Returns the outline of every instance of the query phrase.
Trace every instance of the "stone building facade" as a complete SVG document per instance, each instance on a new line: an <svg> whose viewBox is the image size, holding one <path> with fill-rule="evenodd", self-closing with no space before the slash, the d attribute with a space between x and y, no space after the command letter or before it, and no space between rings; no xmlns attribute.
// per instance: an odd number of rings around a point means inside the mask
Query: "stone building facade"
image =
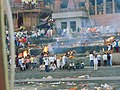
<svg viewBox="0 0 120 90"><path fill-rule="evenodd" d="M84 22L89 20L88 17L87 11L85 7L85 3L81 1L80 3L79 1L81 0L55 0L54 4L54 8L53 12L52 17L55 21L56 27L58 28L65 29L69 28L67 29L72 29L72 31L76 31L77 29L83 27L88 25L83 25L86 23ZM78 4L79 3L81 4L81 6Z"/></svg>
<svg viewBox="0 0 120 90"><path fill-rule="evenodd" d="M120 19L120 0L89 0L89 11L91 16L94 21L95 19L95 24L98 25L118 25L118 23Z"/></svg>
<svg viewBox="0 0 120 90"><path fill-rule="evenodd" d="M21 1L23 0L11 0L11 7L12 9L13 19L15 30L19 30L21 25L22 26L23 26L29 29L30 29L35 26L40 25L38 24L42 23L41 19L43 20L47 17L52 14L52 10L46 5L45 4L44 0L35 0L33 1L37 1L32 4L31 2L29 3L25 3Z"/></svg>
<svg viewBox="0 0 120 90"><path fill-rule="evenodd" d="M87 25L88 27L90 23L91 26L98 25L115 25L119 26L120 14L120 0L55 0L53 7L54 5L53 15L52 15L56 22L54 23L56 23L56 27L59 28L64 28L62 29L66 28L75 27L77 28L78 26L81 27L85 26ZM73 20L73 25L70 25L70 24Z"/></svg>

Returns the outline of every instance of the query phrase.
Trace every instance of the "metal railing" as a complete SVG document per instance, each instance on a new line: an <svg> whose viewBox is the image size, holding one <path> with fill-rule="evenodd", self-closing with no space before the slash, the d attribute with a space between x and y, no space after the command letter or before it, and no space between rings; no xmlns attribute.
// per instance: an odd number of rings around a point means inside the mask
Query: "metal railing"
<svg viewBox="0 0 120 90"><path fill-rule="evenodd" d="M79 8L77 9L60 9L52 12L56 13L65 12L69 12L82 11L86 12L88 11L84 8Z"/></svg>
<svg viewBox="0 0 120 90"><path fill-rule="evenodd" d="M53 11L49 8L43 7L39 7L41 6L37 4L33 6L29 5L17 4L15 4L11 6L12 11L23 10L40 10L46 12L51 12Z"/></svg>

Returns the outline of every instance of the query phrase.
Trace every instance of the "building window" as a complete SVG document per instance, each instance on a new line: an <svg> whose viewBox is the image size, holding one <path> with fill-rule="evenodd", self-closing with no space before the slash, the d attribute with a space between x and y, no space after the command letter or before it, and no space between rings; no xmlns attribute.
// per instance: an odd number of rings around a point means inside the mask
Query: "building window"
<svg viewBox="0 0 120 90"><path fill-rule="evenodd" d="M17 14L14 14L12 15L13 19L17 19Z"/></svg>
<svg viewBox="0 0 120 90"><path fill-rule="evenodd" d="M115 13L120 13L120 0L115 0Z"/></svg>
<svg viewBox="0 0 120 90"><path fill-rule="evenodd" d="M83 28L87 27L91 27L92 25L92 23L91 23L89 18L81 18L81 27Z"/></svg>
<svg viewBox="0 0 120 90"><path fill-rule="evenodd" d="M112 0L106 0L106 14L110 14L113 13Z"/></svg>
<svg viewBox="0 0 120 90"><path fill-rule="evenodd" d="M97 14L99 15L103 14L103 0L97 0Z"/></svg>
<svg viewBox="0 0 120 90"><path fill-rule="evenodd" d="M72 29L72 31L76 31L76 21L70 21L70 29Z"/></svg>
<svg viewBox="0 0 120 90"><path fill-rule="evenodd" d="M81 10L86 10L85 3L83 2L79 2L78 5Z"/></svg>
<svg viewBox="0 0 120 90"><path fill-rule="evenodd" d="M62 0L61 6L60 4L61 9L66 9L68 5L68 0Z"/></svg>
<svg viewBox="0 0 120 90"><path fill-rule="evenodd" d="M55 1L53 0L44 0L44 4L47 5L51 4Z"/></svg>
<svg viewBox="0 0 120 90"><path fill-rule="evenodd" d="M67 22L61 22L61 28L62 30L67 28Z"/></svg>
<svg viewBox="0 0 120 90"><path fill-rule="evenodd" d="M89 0L89 9L90 15L95 15L95 1L93 0Z"/></svg>

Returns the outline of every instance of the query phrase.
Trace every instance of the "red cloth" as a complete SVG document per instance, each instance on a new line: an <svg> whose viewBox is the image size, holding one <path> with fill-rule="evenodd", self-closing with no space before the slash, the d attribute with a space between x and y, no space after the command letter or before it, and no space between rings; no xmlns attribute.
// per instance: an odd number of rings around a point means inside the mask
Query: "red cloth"
<svg viewBox="0 0 120 90"><path fill-rule="evenodd" d="M24 37L23 42L26 43L27 41L26 37L25 39Z"/></svg>
<svg viewBox="0 0 120 90"><path fill-rule="evenodd" d="M97 30L96 28L90 28L89 31L94 32L98 31Z"/></svg>

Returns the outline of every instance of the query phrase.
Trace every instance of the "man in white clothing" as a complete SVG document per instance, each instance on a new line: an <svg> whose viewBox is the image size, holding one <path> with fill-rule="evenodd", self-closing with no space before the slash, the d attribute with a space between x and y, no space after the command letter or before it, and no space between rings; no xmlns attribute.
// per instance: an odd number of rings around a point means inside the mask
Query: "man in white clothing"
<svg viewBox="0 0 120 90"><path fill-rule="evenodd" d="M112 53L110 53L110 66L112 66Z"/></svg>
<svg viewBox="0 0 120 90"><path fill-rule="evenodd" d="M91 52L89 56L90 62L90 66L94 66L94 62L93 61L94 57L92 53Z"/></svg>
<svg viewBox="0 0 120 90"><path fill-rule="evenodd" d="M47 66L49 66L49 62L48 57L45 57L44 61L45 65L45 71L48 72L49 71L49 67Z"/></svg>
<svg viewBox="0 0 120 90"><path fill-rule="evenodd" d="M98 66L101 66L101 61L102 57L99 52L97 56L98 62Z"/></svg>
<svg viewBox="0 0 120 90"><path fill-rule="evenodd" d="M98 70L98 62L97 55L95 55L94 60L94 70Z"/></svg>
<svg viewBox="0 0 120 90"><path fill-rule="evenodd" d="M62 60L62 69L67 62L67 58L66 55L63 55Z"/></svg>

